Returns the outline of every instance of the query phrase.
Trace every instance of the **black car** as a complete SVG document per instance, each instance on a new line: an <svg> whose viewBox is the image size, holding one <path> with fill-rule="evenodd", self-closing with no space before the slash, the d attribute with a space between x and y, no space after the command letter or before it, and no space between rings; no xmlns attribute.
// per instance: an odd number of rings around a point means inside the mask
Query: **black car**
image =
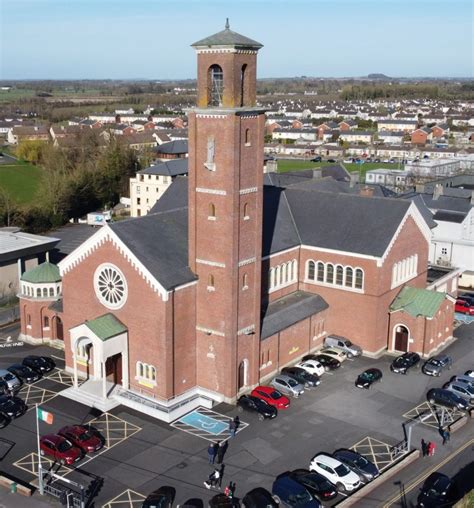
<svg viewBox="0 0 474 508"><path fill-rule="evenodd" d="M5 427L10 423L11 419L6 414L0 413L0 429Z"/></svg>
<svg viewBox="0 0 474 508"><path fill-rule="evenodd" d="M281 374L285 374L293 378L306 387L315 387L320 384L320 380L318 376L308 372L304 369L300 367L286 367L281 370Z"/></svg>
<svg viewBox="0 0 474 508"><path fill-rule="evenodd" d="M18 377L22 381L29 384L41 379L42 375L40 372L36 371L25 365L19 364L15 364L7 368L8 371Z"/></svg>
<svg viewBox="0 0 474 508"><path fill-rule="evenodd" d="M10 393L8 385L6 381L2 380L0 380L0 395L5 394L3 395L7 395Z"/></svg>
<svg viewBox="0 0 474 508"><path fill-rule="evenodd" d="M257 397L250 395L242 395L238 400L237 404L239 411L245 411L257 412L260 420L267 419L271 419L277 417L278 411L276 407L272 406L265 401Z"/></svg>
<svg viewBox="0 0 474 508"><path fill-rule="evenodd" d="M229 497L222 493L216 495L209 501L208 508L229 508L238 507L241 505L237 499Z"/></svg>
<svg viewBox="0 0 474 508"><path fill-rule="evenodd" d="M172 508L172 507L176 493L176 489L172 487L168 486L163 486L149 494L145 500L143 501L142 508Z"/></svg>
<svg viewBox="0 0 474 508"><path fill-rule="evenodd" d="M54 361L50 357L42 356L31 355L23 358L22 364L32 369L32 370L40 372L42 374L47 373L53 370L56 365Z"/></svg>
<svg viewBox="0 0 474 508"><path fill-rule="evenodd" d="M297 469L290 472L290 477L305 487L309 493L323 502L335 498L338 493L337 489L327 478L316 472L312 472L305 469Z"/></svg>
<svg viewBox="0 0 474 508"><path fill-rule="evenodd" d="M375 368L371 368L366 370L358 376L355 382L355 387L369 389L372 384L381 380L383 375L381 370Z"/></svg>
<svg viewBox="0 0 474 508"><path fill-rule="evenodd" d="M10 418L16 418L21 416L27 411L27 407L23 400L15 396L0 395L0 412L6 415Z"/></svg>
<svg viewBox="0 0 474 508"><path fill-rule="evenodd" d="M474 294L471 294L463 293L457 296L459 297L456 298L466 301L472 306L474 305Z"/></svg>
<svg viewBox="0 0 474 508"><path fill-rule="evenodd" d="M466 411L469 407L468 402L451 391L449 390L438 388L432 388L427 393L427 399L430 404L436 404L442 406L448 407L453 409L455 408Z"/></svg>
<svg viewBox="0 0 474 508"><path fill-rule="evenodd" d="M379 476L379 470L373 463L369 461L362 455L352 450L342 449L333 453L333 457L346 465L360 476L361 481L366 482L370 482Z"/></svg>
<svg viewBox="0 0 474 508"><path fill-rule="evenodd" d="M393 360L393 361L390 367L391 371L396 373L407 374L408 370L412 367L417 365L420 361L420 355L414 352L407 352Z"/></svg>
<svg viewBox="0 0 474 508"><path fill-rule="evenodd" d="M331 158L326 160L328 161L326 162L331 163L335 163L338 161L335 159Z"/></svg>
<svg viewBox="0 0 474 508"><path fill-rule="evenodd" d="M422 367L422 372L427 375L439 377L444 369L451 369L452 363L451 357L445 354L442 354L432 357L425 361Z"/></svg>
<svg viewBox="0 0 474 508"><path fill-rule="evenodd" d="M180 508L204 508L204 505L202 500L198 498L191 498L184 502L186 503L180 505L179 504Z"/></svg>
<svg viewBox="0 0 474 508"><path fill-rule="evenodd" d="M320 162L322 161L322 157L321 156L317 156L313 158L312 157L311 162Z"/></svg>
<svg viewBox="0 0 474 508"><path fill-rule="evenodd" d="M438 472L434 472L426 479L417 500L419 507L428 508L439 508L452 505L455 500L456 494L456 490L454 482L447 476Z"/></svg>
<svg viewBox="0 0 474 508"><path fill-rule="evenodd" d="M314 355L313 359L319 361L326 371L338 369L341 365L341 361L340 363L338 360L327 355L321 354L317 354L319 355Z"/></svg>
<svg viewBox="0 0 474 508"><path fill-rule="evenodd" d="M279 504L275 501L271 493L266 489L261 487L257 487L250 491L243 497L242 501L244 508L278 508Z"/></svg>

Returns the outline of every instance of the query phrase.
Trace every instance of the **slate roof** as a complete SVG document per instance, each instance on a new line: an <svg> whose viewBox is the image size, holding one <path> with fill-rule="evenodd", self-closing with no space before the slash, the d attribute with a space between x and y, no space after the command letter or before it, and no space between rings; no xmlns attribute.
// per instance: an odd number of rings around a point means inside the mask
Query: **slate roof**
<svg viewBox="0 0 474 508"><path fill-rule="evenodd" d="M231 30L227 21L225 29L219 32L193 43L191 46L195 48L213 46L228 46L240 48L247 48L258 49L264 46L262 44L238 33Z"/></svg>
<svg viewBox="0 0 474 508"><path fill-rule="evenodd" d="M458 212L439 210L433 215L433 220L437 221L441 221L455 223L462 223L465 218L467 214L462 212Z"/></svg>
<svg viewBox="0 0 474 508"><path fill-rule="evenodd" d="M128 247L165 289L169 290L175 287L196 280L195 276L188 266L188 216L186 208L162 213L149 214L143 217L135 218L114 223L103 227L109 227Z"/></svg>
<svg viewBox="0 0 474 508"><path fill-rule="evenodd" d="M390 311L394 311L401 310L415 317L421 316L431 318L435 315L446 296L446 294L441 292L405 286L400 292L390 306Z"/></svg>
<svg viewBox="0 0 474 508"><path fill-rule="evenodd" d="M33 283L53 283L61 281L61 277L59 272L59 268L55 265L48 262L44 262L33 268L24 272L21 277L22 281Z"/></svg>
<svg viewBox="0 0 474 508"><path fill-rule="evenodd" d="M186 209L188 205L188 180L186 176L178 176L168 188L162 196L149 211L148 215L156 213Z"/></svg>
<svg viewBox="0 0 474 508"><path fill-rule="evenodd" d="M153 151L159 154L161 153L166 154L184 154L188 153L188 140L175 140L153 147Z"/></svg>
<svg viewBox="0 0 474 508"><path fill-rule="evenodd" d="M168 161L163 162L159 164L151 166L137 172L139 174L147 174L154 175L169 176L173 177L178 175L187 174L188 172L188 158L180 158L178 159L172 159Z"/></svg>
<svg viewBox="0 0 474 508"><path fill-rule="evenodd" d="M127 331L127 327L122 323L121 323L113 314L109 313L94 319L90 321L86 321L85 324L101 341L106 341L118 335Z"/></svg>
<svg viewBox="0 0 474 508"><path fill-rule="evenodd" d="M319 295L300 291L296 291L269 304L265 311L262 322L261 335L262 340L271 336L293 325L294 324L328 308L327 302Z"/></svg>

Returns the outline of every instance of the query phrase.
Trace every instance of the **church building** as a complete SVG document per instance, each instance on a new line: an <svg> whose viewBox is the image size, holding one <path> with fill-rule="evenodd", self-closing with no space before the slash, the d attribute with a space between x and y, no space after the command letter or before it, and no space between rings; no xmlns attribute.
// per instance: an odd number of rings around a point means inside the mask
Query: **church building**
<svg viewBox="0 0 474 508"><path fill-rule="evenodd" d="M278 186L263 180L265 111L256 100L257 53L263 45L231 30L227 23L224 30L191 45L197 53L197 106L188 111L189 133L188 177L177 176L148 215L105 225L56 266L46 263L22 274L20 292L21 338L31 343L50 343L65 350L66 368L74 377L74 386L63 394L103 409L122 403L169 421L197 406L221 401L234 402L238 395L272 378L282 367L321 347L327 334L343 335L361 346L366 355L376 356L388 351L416 351L428 356L452 339L454 280L445 294L426 290L430 227L414 202L374 196L368 191L357 194L327 192L310 181ZM411 296L421 302L417 308L409 305ZM399 294L408 286L413 290Z"/></svg>

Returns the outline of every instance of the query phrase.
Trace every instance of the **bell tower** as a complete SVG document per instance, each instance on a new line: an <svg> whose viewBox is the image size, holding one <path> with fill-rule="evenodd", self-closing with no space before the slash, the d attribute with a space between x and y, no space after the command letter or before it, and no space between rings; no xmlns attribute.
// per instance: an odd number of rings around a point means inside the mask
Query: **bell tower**
<svg viewBox="0 0 474 508"><path fill-rule="evenodd" d="M228 401L233 401L241 389L257 384L259 372L259 350L260 322L263 176L264 110L256 106L256 60L261 44L231 30L227 21L224 30L193 44L197 54L198 73L197 84L197 107L188 111L189 131L189 266L199 277L196 300L197 385L218 392Z"/></svg>

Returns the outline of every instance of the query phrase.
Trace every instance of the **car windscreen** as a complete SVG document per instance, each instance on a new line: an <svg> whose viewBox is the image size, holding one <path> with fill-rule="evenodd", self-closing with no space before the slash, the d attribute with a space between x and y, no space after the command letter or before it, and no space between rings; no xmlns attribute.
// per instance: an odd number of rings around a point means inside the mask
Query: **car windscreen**
<svg viewBox="0 0 474 508"><path fill-rule="evenodd" d="M92 432L88 431L90 430L85 430L83 433L79 434L78 439L81 441L85 441L91 439L93 436Z"/></svg>
<svg viewBox="0 0 474 508"><path fill-rule="evenodd" d="M349 468L343 464L341 464L335 468L334 469L336 473L339 477L342 477L348 475L350 472Z"/></svg>
<svg viewBox="0 0 474 508"><path fill-rule="evenodd" d="M360 456L356 458L354 462L358 467L364 467L369 464L368 463L367 459L364 458L366 457Z"/></svg>
<svg viewBox="0 0 474 508"><path fill-rule="evenodd" d="M61 441L57 447L58 451L60 452L64 452L72 448L72 444L69 441L65 440L63 441Z"/></svg>
<svg viewBox="0 0 474 508"><path fill-rule="evenodd" d="M292 387L294 387L298 385L298 382L295 380L290 378L289 380L288 378L288 384Z"/></svg>
<svg viewBox="0 0 474 508"><path fill-rule="evenodd" d="M275 400L277 400L281 398L281 396L280 392L279 392L275 390L270 393L270 397Z"/></svg>

